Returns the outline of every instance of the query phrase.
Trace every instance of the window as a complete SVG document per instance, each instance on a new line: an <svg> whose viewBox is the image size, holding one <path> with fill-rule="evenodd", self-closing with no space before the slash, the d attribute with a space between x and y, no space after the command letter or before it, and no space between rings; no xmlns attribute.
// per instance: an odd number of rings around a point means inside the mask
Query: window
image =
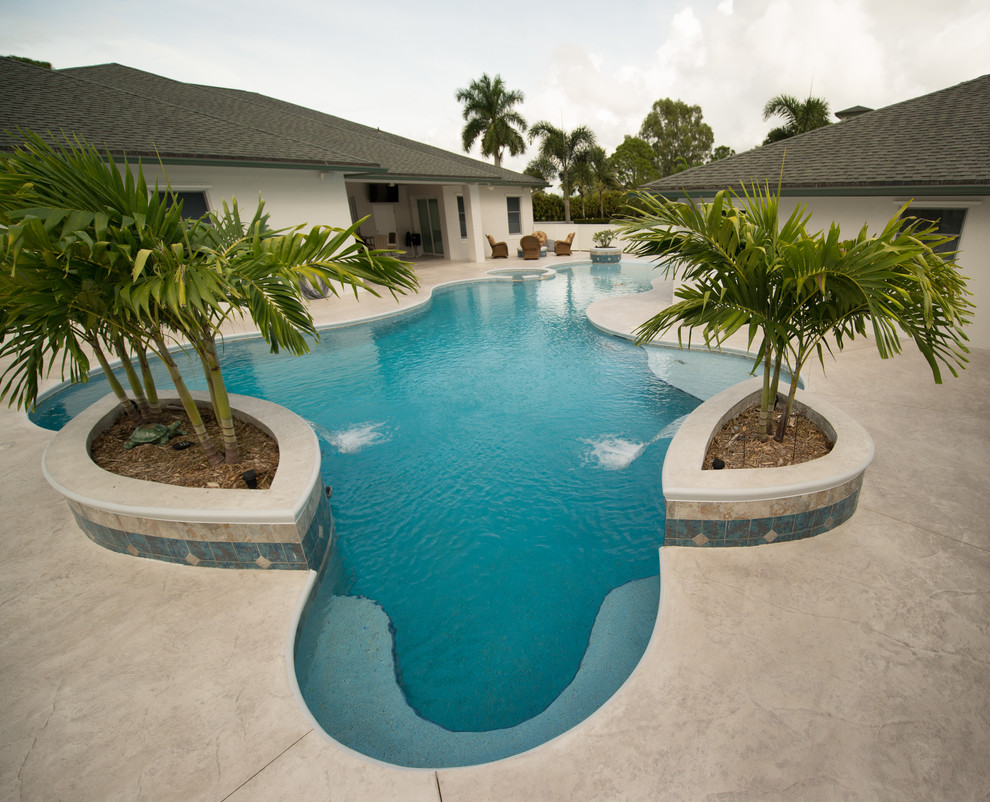
<svg viewBox="0 0 990 802"><path fill-rule="evenodd" d="M198 219L207 213L209 210L206 199L206 194L202 191L174 191L170 193L160 191L159 196L165 198L170 201L172 197L178 201L182 202L182 216L186 219Z"/></svg>
<svg viewBox="0 0 990 802"><path fill-rule="evenodd" d="M467 239L467 228L465 204L463 196L457 196L457 206L460 230L460 235L462 239Z"/></svg>
<svg viewBox="0 0 990 802"><path fill-rule="evenodd" d="M508 229L509 234L521 234L521 208L520 197L507 197Z"/></svg>
<svg viewBox="0 0 990 802"><path fill-rule="evenodd" d="M966 209L909 208L905 211L904 216L928 221L937 226L936 230L938 234L945 236L953 236L952 240L934 249L941 253L958 250L958 244L966 214Z"/></svg>

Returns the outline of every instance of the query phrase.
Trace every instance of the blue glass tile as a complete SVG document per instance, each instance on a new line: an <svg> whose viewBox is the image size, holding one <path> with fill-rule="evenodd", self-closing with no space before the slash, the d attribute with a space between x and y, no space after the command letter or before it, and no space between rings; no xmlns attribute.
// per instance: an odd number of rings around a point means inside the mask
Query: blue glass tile
<svg viewBox="0 0 990 802"><path fill-rule="evenodd" d="M306 564L306 557L301 544L291 543L283 546L287 559L290 563L301 564Z"/></svg>
<svg viewBox="0 0 990 802"><path fill-rule="evenodd" d="M726 525L726 521L722 520L706 520L702 522L702 534L708 539L721 543L725 540Z"/></svg>
<svg viewBox="0 0 990 802"><path fill-rule="evenodd" d="M822 526L831 514L831 506L827 506L815 510L812 526L815 528Z"/></svg>
<svg viewBox="0 0 990 802"><path fill-rule="evenodd" d="M757 541L761 539L773 529L773 518L757 518L750 521L750 536L751 540Z"/></svg>
<svg viewBox="0 0 990 802"><path fill-rule="evenodd" d="M186 541L169 538L164 538L163 543L167 550L168 556L177 562L185 562L186 555L189 551L187 546Z"/></svg>
<svg viewBox="0 0 990 802"><path fill-rule="evenodd" d="M228 542L219 541L215 541L210 544L215 558L220 564L230 563L231 566L224 565L221 567L231 567L238 562L237 554L233 544Z"/></svg>
<svg viewBox="0 0 990 802"><path fill-rule="evenodd" d="M693 538L702 533L702 529L703 521L690 519L682 519L679 537L683 539L693 540Z"/></svg>
<svg viewBox="0 0 990 802"><path fill-rule="evenodd" d="M805 531L809 529L813 526L815 511L809 511L800 513L795 516L794 527L794 531Z"/></svg>
<svg viewBox="0 0 990 802"><path fill-rule="evenodd" d="M157 557L164 557L170 555L166 543L167 539L154 536L146 535L145 539L148 545L150 552Z"/></svg>
<svg viewBox="0 0 990 802"><path fill-rule="evenodd" d="M748 519L732 520L726 522L726 526L725 539L727 544L736 544L740 541L747 540L750 535L750 527L751 521Z"/></svg>
<svg viewBox="0 0 990 802"><path fill-rule="evenodd" d="M189 540L184 543L189 552L203 562L213 562L215 558L209 542Z"/></svg>
<svg viewBox="0 0 990 802"><path fill-rule="evenodd" d="M785 515L783 516L778 516L774 518L772 528L779 535L790 534L794 529L796 515Z"/></svg>
<svg viewBox="0 0 990 802"><path fill-rule="evenodd" d="M286 557L282 548L282 544L278 543L259 543L258 546L261 556L263 556L272 563L281 563L286 562Z"/></svg>
<svg viewBox="0 0 990 802"><path fill-rule="evenodd" d="M127 533L127 538L129 541L129 545L131 545L142 555L147 556L153 554L145 537L138 533Z"/></svg>
<svg viewBox="0 0 990 802"><path fill-rule="evenodd" d="M233 543L238 562L251 565L257 567L255 561L260 557L260 552L257 544L253 543L239 542Z"/></svg>

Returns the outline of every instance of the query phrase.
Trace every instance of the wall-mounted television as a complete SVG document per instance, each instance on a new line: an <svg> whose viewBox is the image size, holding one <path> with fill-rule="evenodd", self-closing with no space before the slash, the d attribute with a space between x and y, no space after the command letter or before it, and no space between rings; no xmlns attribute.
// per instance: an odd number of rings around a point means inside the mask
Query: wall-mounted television
<svg viewBox="0 0 990 802"><path fill-rule="evenodd" d="M369 200L373 203L398 203L399 199L399 188L397 184L377 184L373 183L369 185Z"/></svg>

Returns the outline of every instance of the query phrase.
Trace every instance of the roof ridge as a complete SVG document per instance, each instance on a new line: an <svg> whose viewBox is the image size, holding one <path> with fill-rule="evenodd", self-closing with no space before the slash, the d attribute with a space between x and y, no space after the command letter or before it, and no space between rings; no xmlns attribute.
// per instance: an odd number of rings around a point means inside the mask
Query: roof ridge
<svg viewBox="0 0 990 802"><path fill-rule="evenodd" d="M91 77L79 77L78 79L120 92L178 108L207 117L281 138L289 138L302 145L324 147L319 143L315 143L289 135L282 131L273 130L256 125L244 123L226 116L201 110L188 105L157 97L150 96L131 87L122 87L118 84L101 80L95 80ZM112 62L104 65L94 65L90 67L66 68L75 71L95 70L104 67L116 67L122 70L147 76L184 87L201 90L214 91L220 88L197 84L192 84ZM345 152L344 154L353 160L353 165L379 167L378 163L366 161ZM328 164L344 162L327 161Z"/></svg>

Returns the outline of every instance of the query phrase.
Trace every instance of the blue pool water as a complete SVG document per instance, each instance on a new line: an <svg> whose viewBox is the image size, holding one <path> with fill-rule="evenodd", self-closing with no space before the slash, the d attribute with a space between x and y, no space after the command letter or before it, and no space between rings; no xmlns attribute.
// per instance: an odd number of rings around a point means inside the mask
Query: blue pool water
<svg viewBox="0 0 990 802"><path fill-rule="evenodd" d="M635 666L647 643L658 603L658 548L663 542L664 505L659 479L665 450L681 419L706 397L748 377L748 360L638 347L594 330L583 313L593 299L648 289L653 273L647 265L567 267L550 281L493 281L438 290L429 308L381 321L325 331L309 356L271 358L260 340L228 342L222 357L229 390L283 404L309 421L321 440L323 478L332 488L337 541L334 559L301 625L296 656L298 683L311 711L328 734L361 752L406 765L458 765L505 756L542 742L576 723L605 701ZM92 387L47 398L35 418L54 428L107 390Z"/></svg>

